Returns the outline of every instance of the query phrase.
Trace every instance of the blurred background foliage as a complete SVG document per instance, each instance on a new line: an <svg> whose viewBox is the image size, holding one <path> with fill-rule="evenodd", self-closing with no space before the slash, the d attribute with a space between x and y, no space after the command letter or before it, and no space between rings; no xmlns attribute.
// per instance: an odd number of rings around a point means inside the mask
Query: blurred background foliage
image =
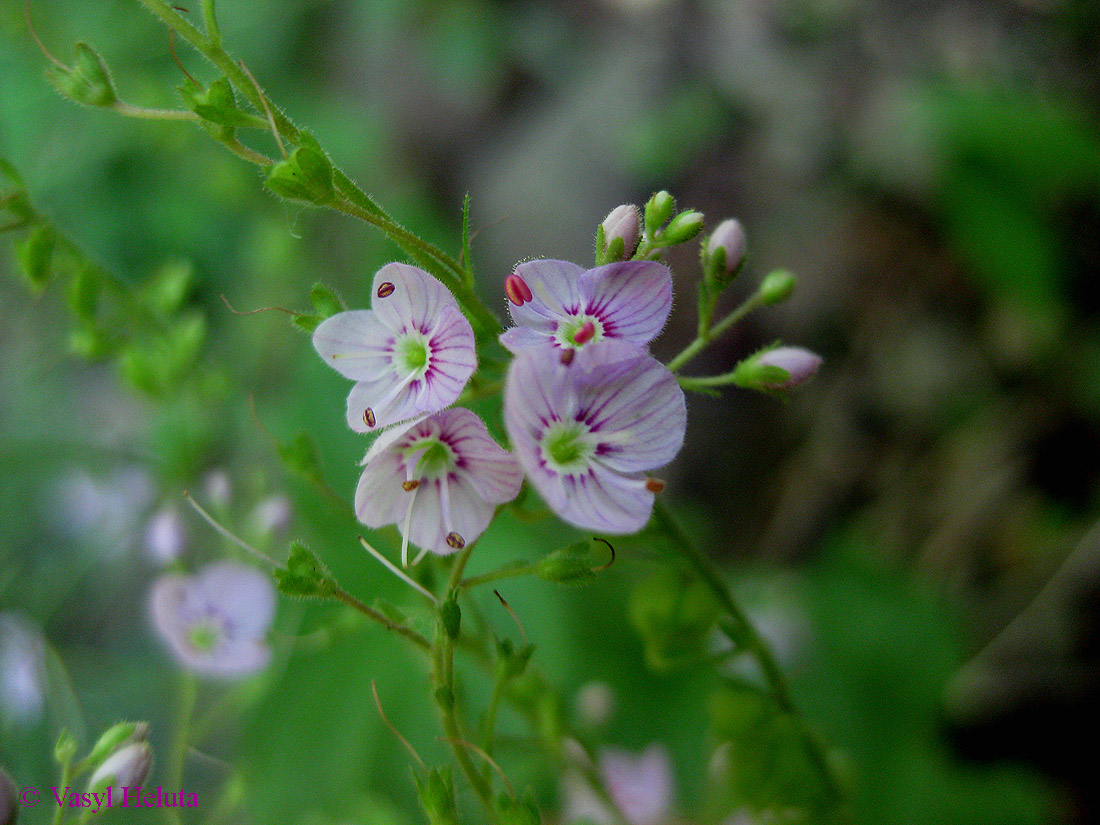
<svg viewBox="0 0 1100 825"><path fill-rule="evenodd" d="M688 444L669 472L671 503L729 574L793 675L796 697L851 776L861 822L1051 823L1096 821L1100 805L1089 769L1065 744L1100 728L1100 539L1088 532L1098 512L1100 452L1100 74L1100 7L1089 0L992 0L983 3L846 0L604 0L600 2L298 0L261 4L221 0L224 38L296 124L311 130L340 166L401 220L445 249L456 250L462 195L471 193L480 294L502 311L502 279L522 257L591 261L593 229L611 208L665 187L711 222L736 215L749 231L751 280L776 265L797 271L801 285L790 304L754 318L692 365L695 373L717 372L778 337L821 351L827 366L789 405L742 393L690 398ZM188 564L234 552L183 505L185 488L260 547L281 554L289 536L302 537L356 594L410 604L413 596L364 555L341 508L281 461L278 446L308 432L331 490L350 501L363 444L343 423L344 384L278 312L239 317L226 308L307 307L309 286L324 279L352 306L366 306L372 272L399 252L371 230L341 215L287 205L266 194L258 174L192 126L130 121L63 101L42 76L46 61L27 34L19 2L0 8L0 153L21 172L33 203L73 245L71 267L92 265L180 316L202 317L192 360L165 366L180 344L156 319L134 320L105 364L86 364L87 330L61 280L40 294L27 290L15 261L21 232L7 232L0 267L0 612L48 643L44 700L9 695L0 733L0 758L20 784L50 785L50 744L63 723L87 739L118 718L150 718L157 747L170 727L176 670L145 623L145 594L157 568L144 547L150 517L175 506L186 527ZM406 755L373 709L372 679L391 720L427 758L444 759L420 661L383 633L328 607L284 602L275 634L276 664L266 676L235 688L206 685L201 701L226 704L187 772L207 811L248 800L231 821L417 823ZM707 680L684 672L652 673L627 618L627 596L658 555L643 536L621 542L619 562L589 589L518 580L502 589L538 646L535 661L570 698L589 680L605 680L618 700L605 740L636 751L659 739L676 758L679 809L698 810L712 744L701 720ZM42 41L65 60L75 40L91 42L107 59L122 97L138 105L175 106L182 76L165 29L130 1L35 0L31 10ZM505 517L483 538L471 572L561 546L561 526ZM689 253L673 259L679 302L655 353L667 359L692 338L696 264ZM547 765L520 745L500 753L506 772L552 808L559 784ZM503 638L518 632L492 596L480 603L485 621ZM289 495L292 521L261 519L258 505ZM176 39L181 65L205 83L214 73ZM490 687L471 676L466 683L476 707ZM122 299L114 318L136 318ZM481 409L499 433L499 411Z"/></svg>

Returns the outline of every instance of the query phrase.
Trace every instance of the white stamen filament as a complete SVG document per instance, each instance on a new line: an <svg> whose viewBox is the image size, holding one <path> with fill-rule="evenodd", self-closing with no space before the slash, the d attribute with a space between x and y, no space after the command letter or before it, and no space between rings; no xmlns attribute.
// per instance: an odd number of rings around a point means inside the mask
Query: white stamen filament
<svg viewBox="0 0 1100 825"><path fill-rule="evenodd" d="M401 559L403 567L408 567L408 554L409 534L411 523L413 508L419 487L412 490L410 495L402 532L402 536Z"/></svg>
<svg viewBox="0 0 1100 825"><path fill-rule="evenodd" d="M445 474L439 479L440 485L440 503L444 524L444 535L449 535L453 530L453 524L450 505L449 494L449 475Z"/></svg>

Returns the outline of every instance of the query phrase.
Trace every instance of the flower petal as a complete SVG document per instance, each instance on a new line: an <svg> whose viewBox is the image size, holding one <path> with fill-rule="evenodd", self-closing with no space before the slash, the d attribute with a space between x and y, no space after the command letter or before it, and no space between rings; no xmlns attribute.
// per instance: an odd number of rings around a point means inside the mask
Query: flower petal
<svg viewBox="0 0 1100 825"><path fill-rule="evenodd" d="M416 491L416 500L408 538L411 543L439 555L454 554L459 548L449 545L446 538L450 532L457 533L467 545L476 540L489 524L496 510L495 505L486 501L479 496L468 481L453 477L447 483L446 494L450 519L445 518L443 504L443 481L438 479L422 484Z"/></svg>
<svg viewBox="0 0 1100 825"><path fill-rule="evenodd" d="M401 522L405 516L410 494L403 489L401 484L405 479L404 466L399 452L395 449L386 448L367 463L359 480L355 496L355 511L359 520L368 527L376 528Z"/></svg>
<svg viewBox="0 0 1100 825"><path fill-rule="evenodd" d="M336 314L322 322L314 331L312 339L315 348L324 361L346 377L357 381L378 379L392 372L394 332L385 326L371 310L355 310Z"/></svg>
<svg viewBox="0 0 1100 825"><path fill-rule="evenodd" d="M445 411L436 416L440 429L440 437L454 449L458 457L458 467L464 471L465 479L479 497L494 505L511 501L518 495L523 479L523 473L515 457L497 444L489 434L486 426L480 417L468 409L454 408Z"/></svg>
<svg viewBox="0 0 1100 825"><path fill-rule="evenodd" d="M274 617L275 611L275 593L270 577L251 566L231 561L208 564L194 580L192 584L226 623L227 637L236 640L255 640L266 633Z"/></svg>
<svg viewBox="0 0 1100 825"><path fill-rule="evenodd" d="M522 279L532 292L532 300L518 306L509 302L508 306L512 318L517 325L533 328L548 335L553 333L559 320L574 314L580 309L581 299L578 287L578 280L584 271L579 265L564 261L543 259L520 263L515 270L515 275Z"/></svg>
<svg viewBox="0 0 1100 825"><path fill-rule="evenodd" d="M586 271L579 279L579 294L583 301L584 311L601 319L604 326L604 335L643 345L657 337L666 323L672 304L672 276L668 266L652 261L620 261Z"/></svg>
<svg viewBox="0 0 1100 825"><path fill-rule="evenodd" d="M380 321L391 330L398 333L414 330L429 334L443 309L449 307L458 310L457 300L445 286L429 274L414 266L393 262L384 266L375 274L372 290L372 309ZM387 288L387 284L392 285L392 290Z"/></svg>
<svg viewBox="0 0 1100 825"><path fill-rule="evenodd" d="M516 326L508 329L499 336L500 343L511 352L515 354L526 348L547 344L551 339L552 333L538 330L525 326Z"/></svg>

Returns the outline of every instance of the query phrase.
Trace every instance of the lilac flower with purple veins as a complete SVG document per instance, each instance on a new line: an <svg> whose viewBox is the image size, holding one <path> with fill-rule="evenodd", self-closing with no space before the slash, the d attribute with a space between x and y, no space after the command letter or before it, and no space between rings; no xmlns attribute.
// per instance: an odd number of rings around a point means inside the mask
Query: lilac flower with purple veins
<svg viewBox="0 0 1100 825"><path fill-rule="evenodd" d="M273 619L275 608L274 588L269 578L254 568L237 562L228 561L209 564L196 576L167 575L159 579L152 588L150 604L154 627L180 661L189 668L204 675L227 678L241 677L262 669L270 659L270 650L264 639Z"/></svg>
<svg viewBox="0 0 1100 825"><path fill-rule="evenodd" d="M672 303L672 279L670 270L662 264L651 261L619 261L586 271L575 264L556 260L536 260L520 264L506 280L505 287L511 315L516 325L502 333L500 340L512 353L548 343L559 349L575 349L607 339L620 339L642 347L658 335L666 322Z"/></svg>
<svg viewBox="0 0 1100 825"><path fill-rule="evenodd" d="M505 424L521 465L536 489L560 518L579 527L614 534L634 533L648 522L656 492L663 488L663 482L645 477L644 472L669 463L682 446L686 427L686 406L683 393L671 372L634 344L610 340L580 349L568 364L548 355L545 347L524 350L515 358L509 372L505 394Z"/></svg>
<svg viewBox="0 0 1100 825"><path fill-rule="evenodd" d="M391 262L377 271L373 283L372 309L343 312L324 320L313 333L313 345L325 361L343 375L356 381L347 401L348 426L358 432L368 432L445 408L457 399L476 366L473 330L450 293L442 284L417 267Z"/></svg>
<svg viewBox="0 0 1100 825"><path fill-rule="evenodd" d="M402 432L391 431L381 435L368 452L354 501L359 520L371 528L397 523L403 536L402 558L406 563L408 542L440 555L453 553L478 537L490 523L497 505L511 501L518 493L524 477L514 456L499 446L488 433L485 425L475 413L463 408L451 408L417 422Z"/></svg>

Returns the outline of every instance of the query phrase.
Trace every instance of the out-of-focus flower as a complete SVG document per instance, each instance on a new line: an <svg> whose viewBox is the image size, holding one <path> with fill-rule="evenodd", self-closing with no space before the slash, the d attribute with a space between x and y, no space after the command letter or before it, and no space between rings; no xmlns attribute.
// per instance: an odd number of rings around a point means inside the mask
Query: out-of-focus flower
<svg viewBox="0 0 1100 825"><path fill-rule="evenodd" d="M255 568L233 561L208 564L197 576L166 575L153 585L150 602L152 619L155 629L179 660L187 667L201 674L226 678L241 677L262 669L270 659L270 650L264 638L273 619L275 607L274 589L270 579Z"/></svg>
<svg viewBox="0 0 1100 825"><path fill-rule="evenodd" d="M232 483L228 473L220 469L209 471L203 480L204 495L213 507L221 509L228 507L232 498Z"/></svg>
<svg viewBox="0 0 1100 825"><path fill-rule="evenodd" d="M610 686L606 682L594 681L586 684L579 690L576 699L576 704L579 720L584 724L590 727L598 727L604 725L612 716L615 706L615 696Z"/></svg>
<svg viewBox="0 0 1100 825"><path fill-rule="evenodd" d="M0 722L21 726L33 724L42 716L46 692L45 643L39 631L19 614L3 613L0 617Z"/></svg>
<svg viewBox="0 0 1100 825"><path fill-rule="evenodd" d="M477 538L489 524L497 506L515 498L522 484L522 472L514 456L499 446L488 433L485 425L476 414L464 408L452 408L427 418L400 432L391 431L380 436L368 453L355 498L355 508L360 521L373 528L396 523L406 542L402 555L407 557L407 542L440 555L452 554Z"/></svg>
<svg viewBox="0 0 1100 825"><path fill-rule="evenodd" d="M293 514L293 509L289 498L282 494L274 494L264 499L257 504L252 514L252 523L259 534L281 533L289 527Z"/></svg>
<svg viewBox="0 0 1100 825"><path fill-rule="evenodd" d="M146 525L145 538L145 546L150 559L158 565L166 565L178 559L186 547L187 541L186 529L176 507L169 505L156 512Z"/></svg>
<svg viewBox="0 0 1100 825"><path fill-rule="evenodd" d="M674 793L672 767L666 748L658 744L652 744L640 755L617 749L608 748L602 751L599 758L598 770L611 797L630 825L659 825L670 818ZM617 820L605 804L579 775L570 772L564 783L565 803L565 822L586 818L600 825L613 825Z"/></svg>
<svg viewBox="0 0 1100 825"><path fill-rule="evenodd" d="M140 535L140 524L153 501L154 485L149 475L144 470L130 467L102 476L94 476L81 468L60 479L51 495L60 506L55 506L55 520L60 530L71 537L93 543L107 555L116 556L133 547L135 535Z"/></svg>
<svg viewBox="0 0 1100 825"><path fill-rule="evenodd" d="M516 325L502 333L500 340L514 354L530 347L550 345L559 350L574 350L608 339L619 339L643 347L658 335L666 322L672 303L672 280L670 270L662 264L651 261L620 261L586 271L575 264L556 260L535 260L519 264L509 279L509 310Z"/></svg>
<svg viewBox="0 0 1100 825"><path fill-rule="evenodd" d="M389 263L374 275L372 309L341 312L323 321L313 333L313 345L324 360L343 375L357 382L349 394L347 406L348 425L357 432L367 432L441 410L456 400L477 365L473 331L449 290L427 273L407 264Z"/></svg>
<svg viewBox="0 0 1100 825"><path fill-rule="evenodd" d="M88 782L88 791L93 792L108 786L116 789L140 787L147 777L151 767L153 754L148 742L142 741L124 746L113 753L95 770ZM120 792L119 796L120 802L123 796Z"/></svg>
<svg viewBox="0 0 1100 825"><path fill-rule="evenodd" d="M681 450L686 428L686 406L683 393L671 372L634 344L611 340L580 349L568 364L547 356L545 346L520 351L510 368L505 393L505 424L523 470L546 502L562 519L579 527L615 534L632 533L642 528L650 517L655 493L663 489L663 482L646 477L643 472L665 465Z"/></svg>

